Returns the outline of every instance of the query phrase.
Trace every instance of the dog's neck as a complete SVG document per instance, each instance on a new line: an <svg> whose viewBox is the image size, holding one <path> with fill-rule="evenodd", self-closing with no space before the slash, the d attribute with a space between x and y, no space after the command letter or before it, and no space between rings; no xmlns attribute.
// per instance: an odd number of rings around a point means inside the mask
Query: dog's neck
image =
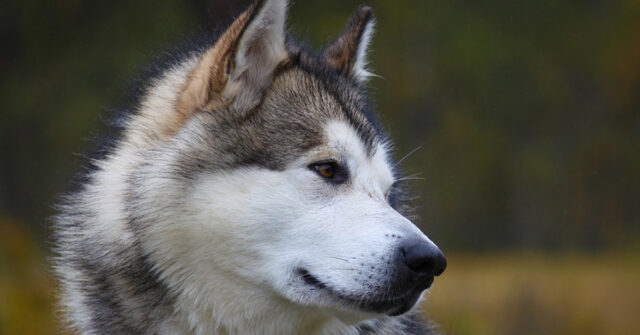
<svg viewBox="0 0 640 335"><path fill-rule="evenodd" d="M363 319L342 320L326 311L315 307L308 307L297 304L277 295L273 291L253 286L248 290L248 283L241 280L229 280L223 276L211 279L211 283L217 283L215 292L210 289L214 286L208 286L205 292L204 287L196 284L181 288L182 293L177 296L174 301L174 315L166 320L159 332L193 334L284 334L315 334L319 335L340 334L358 334L356 323L361 323Z"/></svg>
<svg viewBox="0 0 640 335"><path fill-rule="evenodd" d="M356 326L348 326L333 318L297 318L290 315L280 315L276 317L272 315L250 320L246 319L242 316L237 317L232 320L214 320L210 317L200 315L196 316L192 314L188 325L183 324L178 328L172 327L168 333L176 333L175 329L182 329L184 334L217 334L221 335L242 334L252 335L265 334L281 334L285 335L290 334L329 335L352 335L359 334ZM222 322L222 324L216 324L216 322Z"/></svg>

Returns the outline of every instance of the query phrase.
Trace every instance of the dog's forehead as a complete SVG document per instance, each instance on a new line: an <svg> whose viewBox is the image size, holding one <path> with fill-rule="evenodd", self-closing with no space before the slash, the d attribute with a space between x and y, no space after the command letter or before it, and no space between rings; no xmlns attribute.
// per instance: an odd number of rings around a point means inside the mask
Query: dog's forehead
<svg viewBox="0 0 640 335"><path fill-rule="evenodd" d="M293 66L279 73L265 93L262 101L256 109L245 118L219 123L215 118L207 119L204 130L209 144L198 149L203 160L210 161L209 148L221 151L228 160L213 162L211 166L229 167L245 165L256 165L275 170L282 170L315 148L326 146L329 140L325 129L329 123L336 120L347 125L358 140L367 158L371 160L381 140L378 130L364 112L369 109L364 90L347 82L344 78L337 75L320 71L314 71L298 66Z"/></svg>
<svg viewBox="0 0 640 335"><path fill-rule="evenodd" d="M316 135L316 145L323 140L325 126L334 120L341 120L347 123L356 133L364 145L366 151L369 156L373 154L380 139L380 134L369 112L369 105L366 93L362 88L350 82L343 77L327 71L320 67L296 66L282 73L275 79L273 84L267 93L262 107L264 113L271 114L271 118L278 118L280 122L285 121L298 128L306 128L308 138Z"/></svg>

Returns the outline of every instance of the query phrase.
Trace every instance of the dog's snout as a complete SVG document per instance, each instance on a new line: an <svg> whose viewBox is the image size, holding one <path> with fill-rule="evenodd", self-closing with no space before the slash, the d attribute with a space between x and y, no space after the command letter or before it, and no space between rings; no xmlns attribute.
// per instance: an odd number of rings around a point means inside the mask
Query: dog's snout
<svg viewBox="0 0 640 335"><path fill-rule="evenodd" d="M443 254L436 245L426 240L414 238L407 241L402 245L402 253L405 263L410 270L420 275L429 276L438 276L443 273L446 267L446 260Z"/></svg>

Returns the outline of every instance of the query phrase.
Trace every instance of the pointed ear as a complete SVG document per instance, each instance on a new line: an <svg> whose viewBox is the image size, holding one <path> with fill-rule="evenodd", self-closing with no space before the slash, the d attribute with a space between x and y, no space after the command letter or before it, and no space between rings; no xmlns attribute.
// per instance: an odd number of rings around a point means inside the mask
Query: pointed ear
<svg viewBox="0 0 640 335"><path fill-rule="evenodd" d="M333 42L323 50L322 57L329 66L335 69L344 75L360 83L364 83L372 74L366 70L367 60L367 50L373 34L375 21L371 7L364 6L358 9L352 17L345 31Z"/></svg>
<svg viewBox="0 0 640 335"><path fill-rule="evenodd" d="M245 112L256 106L261 100L264 89L270 85L277 66L287 59L288 55L285 46L285 25L287 9L287 0L256 0L245 12L241 14L223 34L212 48L206 51L200 58L199 62L189 75L178 100L177 108L184 118L199 110L217 110L221 108L227 108L237 111Z"/></svg>

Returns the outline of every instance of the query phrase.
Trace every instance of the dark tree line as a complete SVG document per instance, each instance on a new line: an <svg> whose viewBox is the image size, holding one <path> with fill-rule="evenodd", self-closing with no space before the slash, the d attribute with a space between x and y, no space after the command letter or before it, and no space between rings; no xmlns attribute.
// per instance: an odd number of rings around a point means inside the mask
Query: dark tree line
<svg viewBox="0 0 640 335"><path fill-rule="evenodd" d="M373 80L372 86L381 113L397 143L397 158L421 145L402 165L408 174L420 173L410 184L421 197L416 203L422 218L419 224L446 248L479 249L512 248L598 248L637 245L640 234L640 41L640 8L631 1L494 1L480 3L464 1L370 1L377 13L379 29L373 44L372 64L375 72L385 78ZM157 55L198 32L217 29L247 5L248 1L137 1L83 2L26 0L0 4L0 151L0 221L16 220L44 235L54 196L65 189L70 176L79 169L82 160L75 154L89 151L93 135L105 133L111 114L125 110L136 77ZM291 32L318 47L339 32L358 1L296 1L291 8Z"/></svg>

